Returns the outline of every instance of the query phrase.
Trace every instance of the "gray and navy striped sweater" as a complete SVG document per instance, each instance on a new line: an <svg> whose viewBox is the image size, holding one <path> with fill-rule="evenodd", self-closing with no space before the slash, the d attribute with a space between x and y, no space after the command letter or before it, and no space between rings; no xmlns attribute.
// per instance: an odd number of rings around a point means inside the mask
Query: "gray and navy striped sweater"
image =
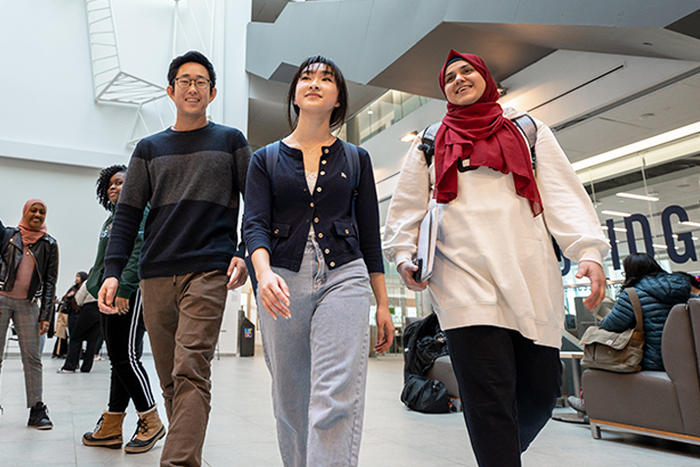
<svg viewBox="0 0 700 467"><path fill-rule="evenodd" d="M146 206L150 201L150 212L144 229L144 241L139 264L139 274L142 279L216 270L226 270L233 255L244 256L244 245L238 243L237 225L240 197L245 191L245 182L251 151L246 139L239 130L209 122L207 126L193 131L179 132L168 129L140 141L132 156L117 208L105 260L105 277L119 277L128 261Z"/></svg>

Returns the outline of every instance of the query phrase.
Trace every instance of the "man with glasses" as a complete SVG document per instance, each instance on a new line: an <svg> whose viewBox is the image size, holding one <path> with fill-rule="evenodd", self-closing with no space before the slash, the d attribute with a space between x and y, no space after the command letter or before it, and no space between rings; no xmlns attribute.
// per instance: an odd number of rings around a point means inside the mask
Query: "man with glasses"
<svg viewBox="0 0 700 467"><path fill-rule="evenodd" d="M245 191L245 182L251 151L246 139L239 130L209 122L205 111L216 95L215 73L211 62L201 53L192 51L174 59L169 67L167 92L177 108L176 122L172 127L140 141L133 153L117 207L105 260L105 279L97 299L102 313L118 313L114 301L121 273L127 263L146 206L150 204L139 265L144 316L169 421L169 429L161 457L161 466L200 466L203 446L210 410L211 364L221 325L227 291L243 284L247 278L243 244L238 244L237 225L240 197ZM147 432L153 428L144 423Z"/></svg>

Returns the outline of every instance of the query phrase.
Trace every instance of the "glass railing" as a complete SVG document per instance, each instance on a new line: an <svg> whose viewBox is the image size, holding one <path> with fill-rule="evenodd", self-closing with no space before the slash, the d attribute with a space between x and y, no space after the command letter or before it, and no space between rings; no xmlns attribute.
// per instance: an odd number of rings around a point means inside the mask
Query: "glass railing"
<svg viewBox="0 0 700 467"><path fill-rule="evenodd" d="M425 97L394 90L390 90L365 107L346 122L344 129L347 141L359 145L374 137L431 100L430 98Z"/></svg>

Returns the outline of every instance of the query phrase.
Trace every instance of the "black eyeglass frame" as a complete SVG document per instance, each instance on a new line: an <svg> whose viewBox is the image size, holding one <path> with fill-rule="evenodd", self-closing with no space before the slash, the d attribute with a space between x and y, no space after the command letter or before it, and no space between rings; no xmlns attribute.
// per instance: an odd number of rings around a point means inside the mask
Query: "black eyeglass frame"
<svg viewBox="0 0 700 467"><path fill-rule="evenodd" d="M182 76L180 77L176 77L173 81L173 85L177 85L181 89L185 90L190 88L194 82L196 88L203 90L207 88L207 84L211 89L212 83L210 79L204 78L199 78L193 79ZM186 85L180 84L185 81L187 81ZM200 82L204 82L203 86L200 86Z"/></svg>

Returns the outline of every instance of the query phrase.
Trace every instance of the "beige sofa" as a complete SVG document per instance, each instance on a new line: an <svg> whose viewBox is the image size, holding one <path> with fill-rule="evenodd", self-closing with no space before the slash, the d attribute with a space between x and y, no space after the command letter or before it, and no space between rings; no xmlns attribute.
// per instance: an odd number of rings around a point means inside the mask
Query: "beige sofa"
<svg viewBox="0 0 700 467"><path fill-rule="evenodd" d="M646 435L700 445L700 299L691 299L688 304L677 305L671 310L662 335L662 355L666 371L643 371L631 374L621 374L591 369L584 371L582 379L585 401L593 437L601 439L601 428Z"/></svg>

